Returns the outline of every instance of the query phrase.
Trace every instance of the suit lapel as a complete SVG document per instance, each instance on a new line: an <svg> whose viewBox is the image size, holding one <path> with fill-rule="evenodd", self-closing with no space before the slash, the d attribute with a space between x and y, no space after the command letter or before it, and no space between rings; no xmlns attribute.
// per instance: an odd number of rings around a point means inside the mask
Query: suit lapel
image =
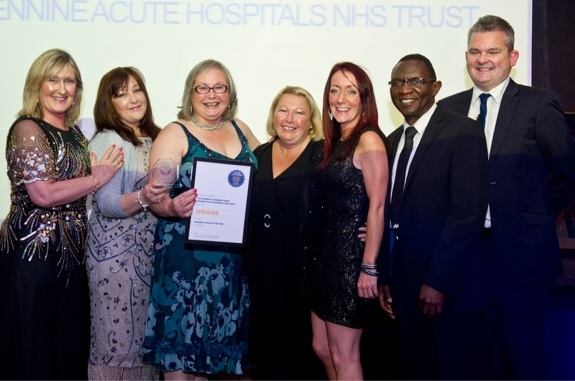
<svg viewBox="0 0 575 381"><path fill-rule="evenodd" d="M511 78L509 83L502 98L497 118L490 151L489 162L491 164L498 151L499 151L512 119L512 118L518 99L517 95L518 91L518 86Z"/></svg>
<svg viewBox="0 0 575 381"><path fill-rule="evenodd" d="M390 134L388 138L390 142L390 155L389 160L391 168L397 154L397 149L401 138L403 133L403 125L398 126L395 131Z"/></svg>
<svg viewBox="0 0 575 381"><path fill-rule="evenodd" d="M405 189L408 187L412 177L425 154L435 140L437 135L441 130L438 124L443 118L445 111L442 107L438 105L430 120L418 145L411 163L409 167L405 185Z"/></svg>
<svg viewBox="0 0 575 381"><path fill-rule="evenodd" d="M457 97L457 100L452 111L466 116L469 114L470 107L472 99L473 92L473 88L461 93L461 95Z"/></svg>

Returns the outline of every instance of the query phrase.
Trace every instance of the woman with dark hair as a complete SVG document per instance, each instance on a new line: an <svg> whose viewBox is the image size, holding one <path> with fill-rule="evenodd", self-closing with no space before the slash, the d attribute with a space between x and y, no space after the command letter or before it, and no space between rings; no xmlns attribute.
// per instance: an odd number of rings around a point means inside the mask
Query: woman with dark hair
<svg viewBox="0 0 575 381"><path fill-rule="evenodd" d="M360 339L370 306L378 296L376 260L382 243L384 214L388 178L387 141L378 126L378 113L371 81L365 71L354 63L343 62L335 65L330 72L324 91L323 106L323 127L324 139L323 156L311 184L312 212L317 234L318 251L316 264L311 277L311 297L313 348L324 364L329 379L359 380L363 378L360 356ZM356 231L366 223L368 227L364 244Z"/></svg>
<svg viewBox="0 0 575 381"><path fill-rule="evenodd" d="M153 142L161 130L155 125L143 75L134 67L118 67L105 74L100 81L94 111L96 133L88 147L98 154L112 143L123 148L125 164L109 183L99 189L93 200L93 208L90 218L90 235L86 257L90 290L91 314L91 350L88 368L89 380L116 380L155 379L159 378L153 366L142 363L142 346L144 337L152 268L154 231L157 219L147 206L160 202L164 195L164 189L152 187L155 183L148 178L149 156Z"/></svg>
<svg viewBox="0 0 575 381"><path fill-rule="evenodd" d="M86 212L86 196L96 191L113 177L123 163L122 150L107 146L98 155L103 159L98 163L96 155L88 153L88 142L75 123L79 116L83 90L82 79L78 67L70 54L60 49L51 49L41 54L30 67L24 87L23 106L8 133L6 149L6 157L11 188L10 210L0 229L0 379L86 379L86 363L88 358L89 338L88 288L84 258L88 236Z"/></svg>

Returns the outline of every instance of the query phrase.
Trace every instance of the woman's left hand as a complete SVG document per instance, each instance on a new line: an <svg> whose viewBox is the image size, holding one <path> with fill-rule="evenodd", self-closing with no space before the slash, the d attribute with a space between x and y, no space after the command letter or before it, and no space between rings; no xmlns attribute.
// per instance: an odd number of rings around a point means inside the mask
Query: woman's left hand
<svg viewBox="0 0 575 381"><path fill-rule="evenodd" d="M149 205L161 203L167 191L168 190L160 186L162 185L158 180L152 179L142 188L140 196L143 202Z"/></svg>
<svg viewBox="0 0 575 381"><path fill-rule="evenodd" d="M174 198L170 200L168 207L169 211L172 216L176 216L180 218L188 218L192 215L193 208L196 202L197 193L196 189L192 188L180 194Z"/></svg>
<svg viewBox="0 0 575 381"><path fill-rule="evenodd" d="M359 296L363 298L374 299L378 297L377 277L360 272L358 283L358 292Z"/></svg>

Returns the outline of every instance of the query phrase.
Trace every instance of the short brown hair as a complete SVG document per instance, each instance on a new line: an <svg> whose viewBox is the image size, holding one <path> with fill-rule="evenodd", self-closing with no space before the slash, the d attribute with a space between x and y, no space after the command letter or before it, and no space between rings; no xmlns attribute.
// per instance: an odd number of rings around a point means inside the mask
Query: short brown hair
<svg viewBox="0 0 575 381"><path fill-rule="evenodd" d="M485 32L500 31L505 34L505 42L508 48L509 52L514 51L514 31L511 25L507 21L500 17L492 15L485 15L487 16L480 17L476 23L469 29L468 36L468 46L471 39L472 34L477 33Z"/></svg>

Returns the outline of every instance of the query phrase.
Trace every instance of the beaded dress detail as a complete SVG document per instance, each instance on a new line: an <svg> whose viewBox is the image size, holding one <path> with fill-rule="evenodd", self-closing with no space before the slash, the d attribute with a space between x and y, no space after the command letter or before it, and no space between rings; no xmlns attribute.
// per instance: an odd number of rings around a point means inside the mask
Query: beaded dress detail
<svg viewBox="0 0 575 381"><path fill-rule="evenodd" d="M49 179L64 180L90 175L90 158L87 147L88 141L77 128L71 128L67 131L61 130L39 119L23 117L17 120L10 131L6 152L8 174L11 184L11 200L10 211L0 230L0 251L22 253L22 258L28 260L46 260L49 255L57 255L59 274L71 271L84 261L84 252L87 240L86 198L81 198L65 205L48 208L39 207L32 202L25 188L25 184Z"/></svg>
<svg viewBox="0 0 575 381"><path fill-rule="evenodd" d="M90 235L87 254L87 268L89 277L91 308L91 350L89 371L98 374L96 378L109 379L157 379L153 369L142 368L143 347L152 269L154 232L157 219L150 210L142 210L135 214L124 218L109 218L104 216L94 200L90 223ZM142 136L140 146L135 147L137 158L136 174L133 189L125 189L124 193L133 193L143 188L148 181L149 156L152 145L152 138ZM99 192L107 190L103 187Z"/></svg>
<svg viewBox="0 0 575 381"><path fill-rule="evenodd" d="M90 156L88 150L88 141L76 126L65 130L57 128L42 120L29 117L21 117L11 127L8 134L6 152L8 175L11 186L10 210L0 229L0 349L0 379L85 379L89 345L89 310L85 256L88 233L86 213L86 196L64 205L50 207L41 207L33 203L25 185L39 181L64 181L90 175Z"/></svg>

